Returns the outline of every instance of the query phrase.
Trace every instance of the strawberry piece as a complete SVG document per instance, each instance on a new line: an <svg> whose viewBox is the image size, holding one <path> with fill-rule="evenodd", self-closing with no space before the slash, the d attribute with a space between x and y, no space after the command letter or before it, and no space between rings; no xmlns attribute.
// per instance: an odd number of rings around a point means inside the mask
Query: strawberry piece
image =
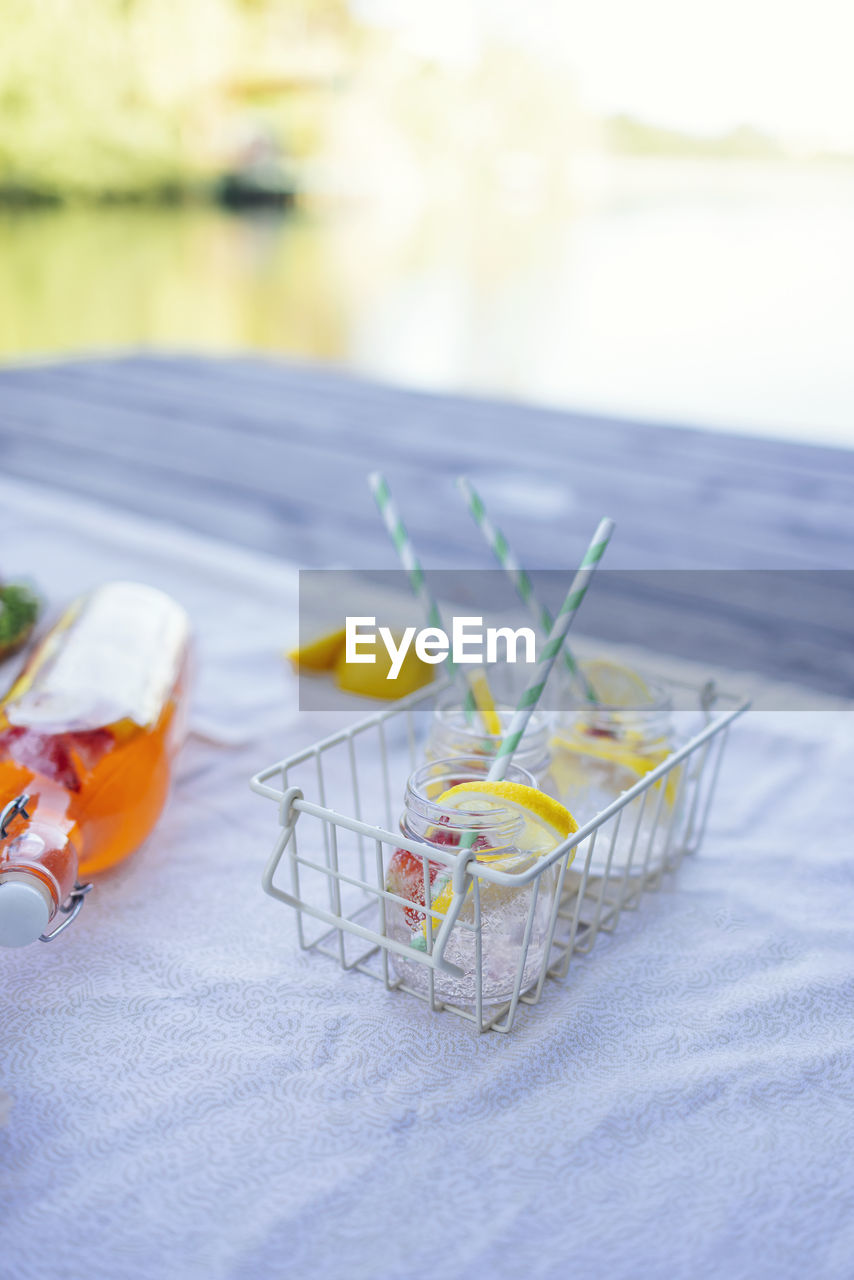
<svg viewBox="0 0 854 1280"><path fill-rule="evenodd" d="M397 849L389 864L387 879L387 887L399 896L423 907L425 903L424 880L424 859L404 849ZM406 907L403 912L411 929L416 930L425 918L425 912ZM437 863L428 862L429 883L432 887L439 872L446 869Z"/></svg>
<svg viewBox="0 0 854 1280"><path fill-rule="evenodd" d="M114 735L104 728L63 734L40 734L24 726L12 726L0 734L0 755L6 754L19 764L73 792L80 792L81 783L78 766L87 773L91 772L115 742Z"/></svg>
<svg viewBox="0 0 854 1280"><path fill-rule="evenodd" d="M0 752L5 752L20 765L49 780L57 783L69 791L78 792L81 784L71 755L67 736L39 734L25 727L13 726L0 735Z"/></svg>
<svg viewBox="0 0 854 1280"><path fill-rule="evenodd" d="M424 888L424 858L399 847L395 852L389 863L386 886L390 891L422 907L426 906ZM458 833L434 829L430 837L431 844L455 847L459 844ZM411 929L416 930L425 920L425 913L412 907L404 907L404 916ZM439 872L448 872L448 867L428 860L429 882L432 890ZM475 840L472 847L477 852L493 847L485 836L479 835ZM450 821L446 815L438 820L445 825ZM435 895L431 893L431 905Z"/></svg>
<svg viewBox="0 0 854 1280"><path fill-rule="evenodd" d="M430 835L430 843L435 845L451 847L455 848L459 846L460 836L458 831L447 831L439 828L450 825L450 819L448 815L442 815L438 820L440 826L433 829ZM477 851L492 847L486 837L480 835L475 838L472 847Z"/></svg>
<svg viewBox="0 0 854 1280"><path fill-rule="evenodd" d="M430 842L435 845L450 847L457 847L459 842L459 838L456 832L440 829L449 826L450 820L448 814L443 814L438 819L439 827L433 829L430 836Z"/></svg>
<svg viewBox="0 0 854 1280"><path fill-rule="evenodd" d="M72 750L87 773L92 771L115 742L114 734L106 728L99 728L85 731L73 732L67 736Z"/></svg>

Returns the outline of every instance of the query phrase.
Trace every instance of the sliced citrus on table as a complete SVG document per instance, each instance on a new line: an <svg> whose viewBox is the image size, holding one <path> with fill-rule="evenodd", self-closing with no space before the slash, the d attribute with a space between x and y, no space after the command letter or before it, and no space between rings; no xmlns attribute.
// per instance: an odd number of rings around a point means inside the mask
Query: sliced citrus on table
<svg viewBox="0 0 854 1280"><path fill-rule="evenodd" d="M385 646L377 645L376 658L373 663L347 663L345 651L339 653L334 669L336 683L342 691L370 698L387 700L401 698L430 683L434 678L435 669L418 657L413 647L409 648L402 660L398 674L393 679L390 675L392 660ZM400 634L394 634L394 640L398 646L401 641Z"/></svg>
<svg viewBox="0 0 854 1280"><path fill-rule="evenodd" d="M345 629L341 628L318 637L312 641L288 652L287 657L296 671L305 670L316 671L331 670L344 648L346 635Z"/></svg>

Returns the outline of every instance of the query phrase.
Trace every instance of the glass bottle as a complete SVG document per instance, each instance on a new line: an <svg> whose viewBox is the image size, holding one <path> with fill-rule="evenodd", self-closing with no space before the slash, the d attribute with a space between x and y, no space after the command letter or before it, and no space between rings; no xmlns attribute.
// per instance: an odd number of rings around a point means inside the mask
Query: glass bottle
<svg viewBox="0 0 854 1280"><path fill-rule="evenodd" d="M400 826L403 835L426 846L423 857L401 848L391 856L386 876L386 889L403 901L386 901L386 932L391 938L421 952L428 950L428 930L434 940L453 895L450 877L461 840L473 836L476 858L510 874L526 871L546 850L526 848L525 822L518 812L499 806L475 813L439 806L437 798L459 782L484 779L490 762L482 757L435 760L417 769L409 778ZM484 1009L510 1000L517 977L534 884L522 884L518 889L481 880L479 884L482 997ZM476 1002L478 976L475 892L470 886L445 950L445 959L462 969L462 977L434 972L435 998L471 1008ZM541 969L556 878L555 868L548 868L539 879L531 933L521 981L522 992L536 981ZM428 993L429 969L419 962L391 952L391 961L398 976L415 991ZM506 780L534 786L533 776L515 764L508 767ZM436 911L437 917L427 917L425 905ZM425 873L430 890L425 898Z"/></svg>
<svg viewBox="0 0 854 1280"><path fill-rule="evenodd" d="M38 646L0 704L0 808L5 809L0 838L0 945L23 945L37 939L74 895L76 880L112 866L133 852L151 832L167 798L173 757L185 733L190 629L185 611L160 590L134 583L109 583L76 600Z"/></svg>

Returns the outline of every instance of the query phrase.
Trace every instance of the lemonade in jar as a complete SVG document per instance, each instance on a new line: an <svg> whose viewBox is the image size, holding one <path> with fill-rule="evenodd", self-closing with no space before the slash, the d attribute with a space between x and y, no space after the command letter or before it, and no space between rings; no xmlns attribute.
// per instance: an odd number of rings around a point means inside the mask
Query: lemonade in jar
<svg viewBox="0 0 854 1280"><path fill-rule="evenodd" d="M568 810L535 787L532 775L517 765L509 765L504 781L487 781L488 759L459 757L429 762L409 776L400 827L403 836L424 846L423 853L400 848L391 856L386 875L386 923L387 935L411 952L431 952L447 912L459 905L459 912L445 946L444 959L459 969L456 975L435 970L435 998L470 1007L476 1004L479 983L484 1006L497 1005L512 998L522 964L521 991L536 982L544 961L557 874L554 863L536 877L524 876L577 828ZM520 880L517 885L467 877L462 905L455 901L453 874L458 857L471 856L481 866ZM405 984L423 994L429 989L429 968L414 957L392 952L392 965Z"/></svg>

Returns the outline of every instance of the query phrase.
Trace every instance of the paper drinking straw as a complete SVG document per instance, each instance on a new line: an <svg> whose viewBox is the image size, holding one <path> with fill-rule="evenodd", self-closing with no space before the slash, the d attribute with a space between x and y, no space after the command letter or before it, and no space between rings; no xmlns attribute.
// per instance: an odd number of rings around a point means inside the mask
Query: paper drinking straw
<svg viewBox="0 0 854 1280"><path fill-rule="evenodd" d="M502 780L523 735L533 711L541 696L549 675L580 605L583 600L594 572L606 549L615 525L611 519L605 518L600 523L573 580L569 591L555 619L547 640L543 647L537 667L527 688L521 696L509 728L497 751L487 776L490 781Z"/></svg>
<svg viewBox="0 0 854 1280"><path fill-rule="evenodd" d="M487 775L487 781L502 781L542 693L552 668L577 611L585 595L593 574L606 549L615 525L613 520L605 518L600 523L584 557L573 579L570 589L552 626L533 677L519 701L508 731L501 743ZM459 914L449 910L439 928L435 945L441 952ZM459 846L460 852L472 849L477 834L473 829L463 833ZM419 934L411 945L420 948L426 947L428 923L425 918L422 942ZM430 930L435 928L431 917Z"/></svg>
<svg viewBox="0 0 854 1280"><path fill-rule="evenodd" d="M368 481L382 518L403 566L407 572L413 592L424 608L428 626L442 629L442 620L438 606L429 588L412 543L398 512L385 477L379 471L369 474ZM475 710L479 712L486 732L494 736L501 735L501 725L485 675L481 672L477 675L465 675L464 711L468 724L473 722ZM451 674L460 678L458 669L449 657L448 669Z"/></svg>
<svg viewBox="0 0 854 1280"><path fill-rule="evenodd" d="M466 501L469 511L501 567L505 570L521 600L529 610L536 624L545 637L550 634L554 620L549 610L536 600L531 579L514 554L502 532L493 524L486 511L482 500L466 477L459 477L457 483L459 489ZM588 703L597 704L597 696L588 678L576 662L567 643L563 648L563 661L567 670L580 686Z"/></svg>

